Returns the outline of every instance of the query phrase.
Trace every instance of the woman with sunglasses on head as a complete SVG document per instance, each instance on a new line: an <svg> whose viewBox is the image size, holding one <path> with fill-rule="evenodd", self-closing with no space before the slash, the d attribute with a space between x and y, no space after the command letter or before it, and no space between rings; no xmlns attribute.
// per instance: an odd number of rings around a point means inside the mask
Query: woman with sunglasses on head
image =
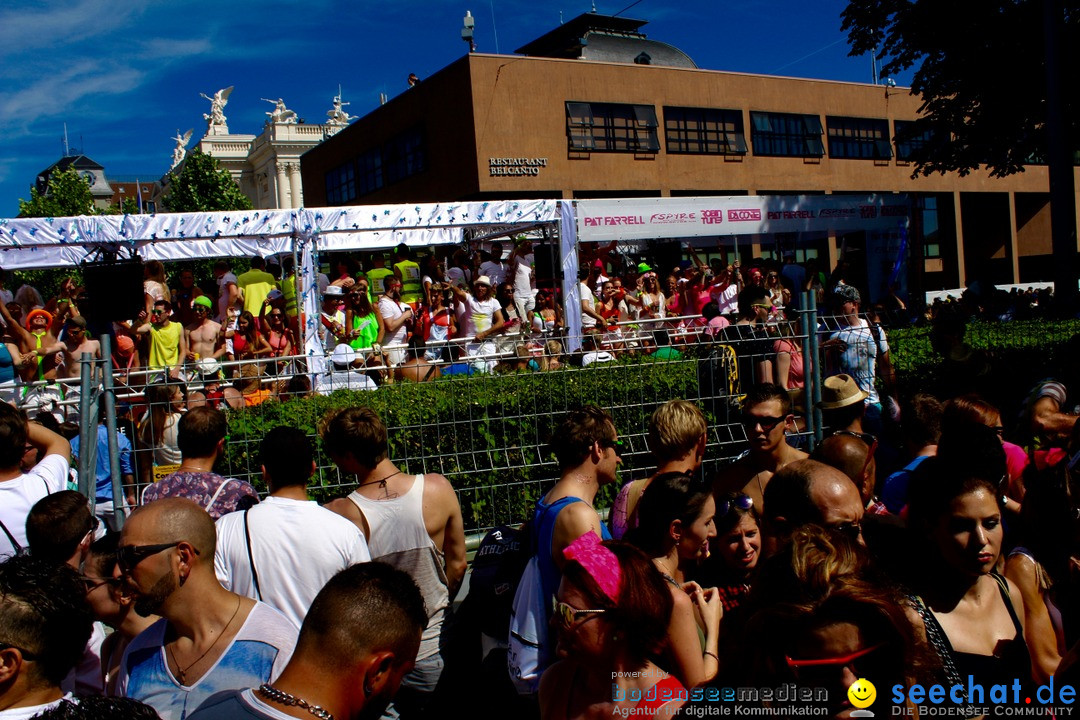
<svg viewBox="0 0 1080 720"><path fill-rule="evenodd" d="M723 612L728 614L742 604L751 591L761 552L760 520L751 496L740 493L723 493L717 498L715 520L716 536L711 542L710 556L703 566L699 582L717 588Z"/></svg>
<svg viewBox="0 0 1080 720"><path fill-rule="evenodd" d="M716 506L708 483L681 472L669 472L657 476L648 484L647 497L637 508L638 525L627 533L627 540L646 552L667 583L674 603L664 653L665 666L687 687L695 687L711 680L719 670L718 638L722 610L716 588L705 590L696 582L688 582L688 578L696 575L700 564L709 557L709 545L716 532L713 520Z"/></svg>
<svg viewBox="0 0 1080 720"><path fill-rule="evenodd" d="M1005 473L1005 456L995 431L982 425L967 424L943 431L936 457L929 458L918 466L909 488L908 525L918 545L915 549L922 561L911 568L909 584L918 594L918 606L928 637L946 669L946 683L969 685L968 675L987 688L994 684L1021 683L1021 697L1033 695L1033 666L1025 639L1024 605L1019 588L996 572L1004 538L999 484Z"/></svg>
<svg viewBox="0 0 1080 720"><path fill-rule="evenodd" d="M848 689L860 678L870 679L877 688L877 700L872 707L879 717L888 712L894 686L909 687L916 681L926 682L931 656L919 641L905 600L899 592L870 571L870 559L860 546L814 524L795 529L788 546L762 564L755 592L758 603L748 621L739 628L744 661L734 671L733 683L766 687L795 683L801 688L825 689L831 717L850 718L854 709L848 699Z"/></svg>
<svg viewBox="0 0 1080 720"><path fill-rule="evenodd" d="M641 303L638 319L643 320L665 318L666 298L660 287L657 274L651 270L643 275L641 281L641 290L639 296Z"/></svg>
<svg viewBox="0 0 1080 720"><path fill-rule="evenodd" d="M684 703L686 688L673 676L666 673L651 660L663 644L672 608L671 595L650 561L637 549L622 542L602 541L590 531L564 549L566 561L555 601L553 626L558 625L558 655L561 659L548 668L541 679L539 697L542 720L567 720L632 714L636 717L671 716Z"/></svg>

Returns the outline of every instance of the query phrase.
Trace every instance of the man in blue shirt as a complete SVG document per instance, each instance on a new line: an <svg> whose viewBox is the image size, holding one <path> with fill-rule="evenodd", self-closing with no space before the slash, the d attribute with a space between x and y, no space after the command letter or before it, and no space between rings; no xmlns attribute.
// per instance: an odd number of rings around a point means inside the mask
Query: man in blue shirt
<svg viewBox="0 0 1080 720"><path fill-rule="evenodd" d="M102 408L97 429L95 476L95 515L107 525L110 530L119 530L114 517L114 504L108 442L108 431L103 418L104 408ZM130 441L122 432L116 434L122 485L125 498L125 510L136 505L134 490L135 485L132 458L132 446ZM79 454L80 436L71 439L71 452L74 465Z"/></svg>

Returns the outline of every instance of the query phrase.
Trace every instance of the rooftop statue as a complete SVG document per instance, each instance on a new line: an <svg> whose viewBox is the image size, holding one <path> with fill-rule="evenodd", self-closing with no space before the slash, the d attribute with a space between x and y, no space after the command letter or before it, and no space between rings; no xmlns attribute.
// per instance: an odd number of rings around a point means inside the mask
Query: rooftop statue
<svg viewBox="0 0 1080 720"><path fill-rule="evenodd" d="M261 99L265 101L274 104L274 110L266 113L268 116L268 123L275 124L296 124L298 119L295 112L287 108L282 98L275 100L265 98Z"/></svg>
<svg viewBox="0 0 1080 720"><path fill-rule="evenodd" d="M331 125L344 126L357 117L349 115L343 108L351 103L342 101L340 92L333 99L333 108L327 112L328 119L327 124Z"/></svg>
<svg viewBox="0 0 1080 720"><path fill-rule="evenodd" d="M176 136L172 138L176 143L172 155L172 163L170 170L174 169L183 161L186 156L186 147L193 133L193 129L189 129L185 134L181 135L178 129Z"/></svg>
<svg viewBox="0 0 1080 720"><path fill-rule="evenodd" d="M209 114L204 113L203 117L208 122L207 133L209 135L228 134L227 119L223 112L223 110L235 86L230 86L227 88L221 89L214 93L213 98L203 93L199 95L211 102L211 110Z"/></svg>

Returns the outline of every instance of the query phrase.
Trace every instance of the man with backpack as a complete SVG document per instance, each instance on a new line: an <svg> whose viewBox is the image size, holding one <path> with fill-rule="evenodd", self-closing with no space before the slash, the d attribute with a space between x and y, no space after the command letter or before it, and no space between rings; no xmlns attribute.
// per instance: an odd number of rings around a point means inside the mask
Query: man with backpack
<svg viewBox="0 0 1080 720"><path fill-rule="evenodd" d="M552 609L551 600L558 588L564 563L563 550L581 536L591 531L604 539L610 539L610 534L592 504L600 488L615 481L620 458L617 433L612 417L599 407L590 405L570 412L551 437L550 446L559 462L560 477L553 488L537 502L530 531L533 553L516 593L510 627L509 665L511 677L520 694L537 693L540 675L554 661L555 639L546 632Z"/></svg>

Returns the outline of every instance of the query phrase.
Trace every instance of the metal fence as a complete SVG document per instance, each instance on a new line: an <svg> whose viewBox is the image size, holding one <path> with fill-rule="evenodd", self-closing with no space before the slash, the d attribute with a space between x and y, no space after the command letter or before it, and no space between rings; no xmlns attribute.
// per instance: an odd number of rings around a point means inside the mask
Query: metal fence
<svg viewBox="0 0 1080 720"><path fill-rule="evenodd" d="M263 366L262 384L276 396L255 407L230 411L226 456L217 465L221 474L250 482L263 492L258 447L266 430L278 423L300 427L311 436L316 449L317 474L310 490L321 501L348 493L354 484L323 454L316 436L318 420L330 408L353 404L370 405L380 413L389 429L392 460L407 472L437 472L445 475L457 489L469 532L523 520L530 504L559 474L548 448L548 436L567 410L591 402L611 412L623 443L621 481L647 476L654 465L646 442L648 418L657 406L677 397L699 403L709 418L709 442L704 473L709 474L745 450L745 433L739 421L739 397L751 383L774 378L761 376L781 341L790 352L801 354L811 347L812 310L776 320L753 334L730 329L711 336L699 317L621 323L584 337L582 352L560 355L550 340L568 348L572 339L556 334L524 334L502 340L486 355L453 363L434 363L443 372L455 369L462 372L423 383L400 381L373 390L308 397L302 386L295 395L284 391L293 376L304 376L303 358L224 363L228 375L243 366ZM176 468L164 460L180 458L178 451L144 441L155 436L153 422L164 422L165 438L175 438L175 425L190 399L207 395L205 379L193 375L185 383L156 381L147 386L131 376L116 389L118 429L133 441L138 490ZM368 355L368 377L388 371L377 357ZM792 441L807 443L813 420L800 422L801 436ZM618 488L609 488L598 501L603 507ZM83 433L95 426L84 422Z"/></svg>

